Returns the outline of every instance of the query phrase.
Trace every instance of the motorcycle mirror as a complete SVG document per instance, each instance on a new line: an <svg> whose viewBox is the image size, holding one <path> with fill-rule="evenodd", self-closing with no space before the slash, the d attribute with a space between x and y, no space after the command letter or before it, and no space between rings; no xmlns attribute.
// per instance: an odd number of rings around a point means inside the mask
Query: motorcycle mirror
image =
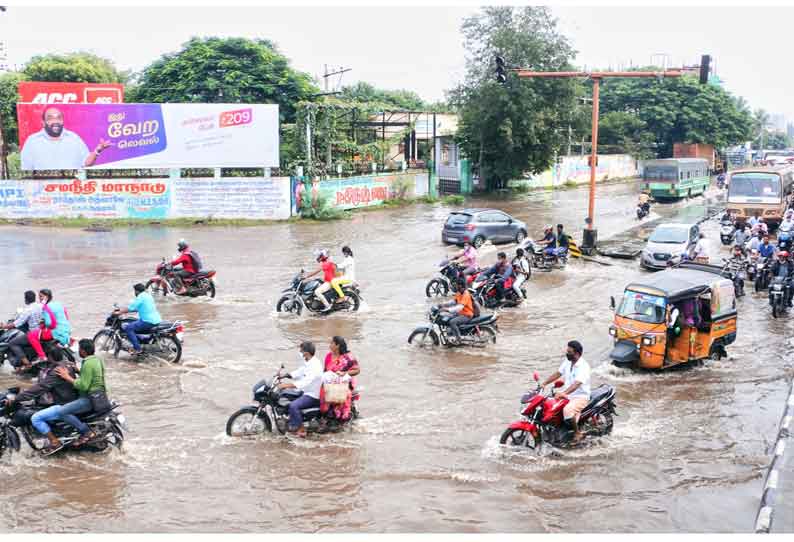
<svg viewBox="0 0 794 542"><path fill-rule="evenodd" d="M616 302L614 296L610 296L610 307L613 312L616 308Z"/></svg>
<svg viewBox="0 0 794 542"><path fill-rule="evenodd" d="M554 384L554 387L557 388L563 387L564 383L564 382L560 380L556 380Z"/></svg>
<svg viewBox="0 0 794 542"><path fill-rule="evenodd" d="M535 381L539 381L540 380L539 373L536 371L534 371L533 374L533 378Z"/></svg>

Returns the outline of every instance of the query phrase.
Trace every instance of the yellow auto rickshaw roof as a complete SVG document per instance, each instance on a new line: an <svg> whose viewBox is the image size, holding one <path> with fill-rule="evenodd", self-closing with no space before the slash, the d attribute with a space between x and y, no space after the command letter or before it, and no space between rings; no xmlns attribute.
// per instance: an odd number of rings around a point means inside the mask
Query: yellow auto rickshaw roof
<svg viewBox="0 0 794 542"><path fill-rule="evenodd" d="M645 279L636 281L628 284L625 289L665 297L672 301L692 297L711 289L713 285L723 280L720 267L701 264L683 263L677 267L659 272L649 276Z"/></svg>

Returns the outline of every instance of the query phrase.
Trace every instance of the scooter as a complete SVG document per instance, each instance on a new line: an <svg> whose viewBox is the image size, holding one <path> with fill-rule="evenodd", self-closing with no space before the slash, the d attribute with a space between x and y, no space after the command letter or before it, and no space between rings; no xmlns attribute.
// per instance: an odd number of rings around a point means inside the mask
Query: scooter
<svg viewBox="0 0 794 542"><path fill-rule="evenodd" d="M650 203L646 202L641 204L638 203L636 210L637 220L641 220L650 214Z"/></svg>
<svg viewBox="0 0 794 542"><path fill-rule="evenodd" d="M720 222L720 238L723 245L730 245L734 242L736 233L736 229L735 224L732 220L728 219L722 219Z"/></svg>
<svg viewBox="0 0 794 542"><path fill-rule="evenodd" d="M568 447L573 444L574 430L563 418L563 409L569 402L567 398L555 398L553 394L554 389L564 386L563 381L557 380L548 392L544 392L538 373L534 371L533 378L537 383L537 388L521 397L522 419L509 425L500 438L500 444L525 447L539 452L544 443L556 447ZM605 435L611 432L613 425L613 416L617 415L615 408L616 391L612 386L605 384L592 390L589 403L583 410L579 419L579 429L588 437Z"/></svg>

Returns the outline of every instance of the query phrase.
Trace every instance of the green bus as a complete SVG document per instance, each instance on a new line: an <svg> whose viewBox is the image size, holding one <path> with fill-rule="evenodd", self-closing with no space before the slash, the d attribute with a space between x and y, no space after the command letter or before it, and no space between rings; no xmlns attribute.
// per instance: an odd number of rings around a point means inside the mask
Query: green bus
<svg viewBox="0 0 794 542"><path fill-rule="evenodd" d="M655 200L670 200L694 196L704 193L710 184L709 165L707 159L695 158L677 158L669 159L648 160L644 163L643 180L644 188L650 192L651 197Z"/></svg>

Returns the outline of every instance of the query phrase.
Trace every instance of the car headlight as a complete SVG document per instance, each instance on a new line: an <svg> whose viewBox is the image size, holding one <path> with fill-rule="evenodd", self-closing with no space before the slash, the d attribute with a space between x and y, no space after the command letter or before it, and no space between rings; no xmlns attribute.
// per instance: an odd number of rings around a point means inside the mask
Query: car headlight
<svg viewBox="0 0 794 542"><path fill-rule="evenodd" d="M646 346L650 346L655 344L656 342L656 337L654 336L643 336L642 339L642 344Z"/></svg>
<svg viewBox="0 0 794 542"><path fill-rule="evenodd" d="M617 330L615 326L610 326L609 329L609 334L614 337L618 336L617 335Z"/></svg>

